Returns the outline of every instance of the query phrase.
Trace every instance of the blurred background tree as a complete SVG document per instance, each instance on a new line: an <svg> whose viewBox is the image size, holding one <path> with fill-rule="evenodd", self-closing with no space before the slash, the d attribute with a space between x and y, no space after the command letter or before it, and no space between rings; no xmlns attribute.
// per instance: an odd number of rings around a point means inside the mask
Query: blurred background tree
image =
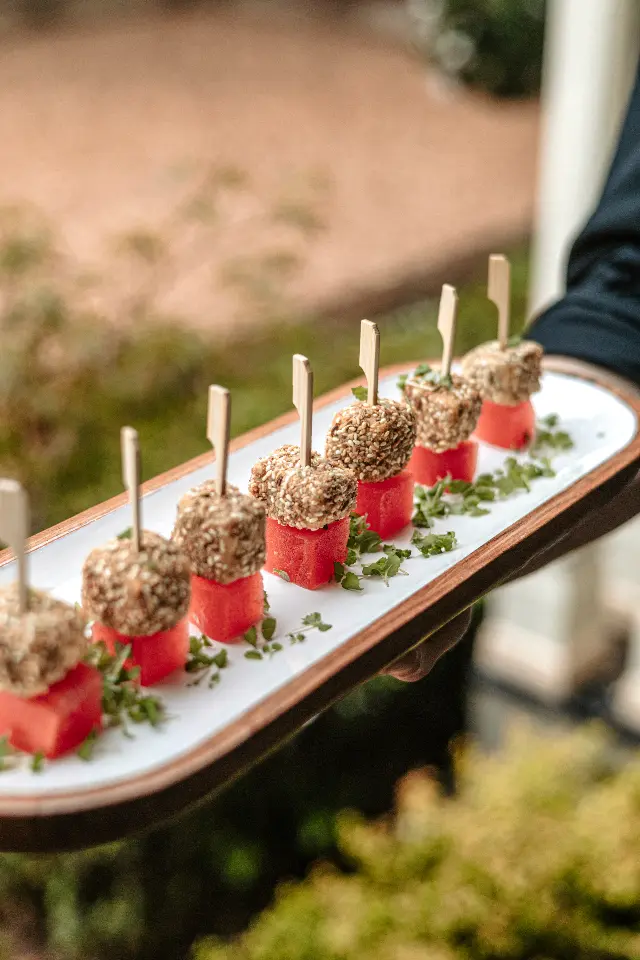
<svg viewBox="0 0 640 960"><path fill-rule="evenodd" d="M498 96L519 97L535 95L539 91L544 33L545 0L391 0L389 7L405 5L418 49L447 76ZM31 27L52 26L73 15L76 0L3 0L0 6L16 13L23 23ZM224 6L233 10L234 0L150 0L140 8L157 9L173 13ZM367 4L366 0L319 0L314 6L315 13L346 17ZM120 5L114 0L103 0L95 7L117 16ZM307 0L298 0L302 9L308 6Z"/></svg>
<svg viewBox="0 0 640 960"><path fill-rule="evenodd" d="M449 77L502 97L521 97L535 95L540 89L546 0L407 0L418 46L429 61L435 64Z"/></svg>
<svg viewBox="0 0 640 960"><path fill-rule="evenodd" d="M552 737L520 731L512 735L504 753L491 759L476 749L468 750L463 757L459 795L454 801L443 800L430 778L417 771L399 783L394 821L366 825L359 816L342 816L339 848L352 869L350 875L319 866L304 884L282 888L273 906L235 943L204 943L195 949L195 960L359 960L373 956L380 960L532 960L635 960L640 954L640 768L637 761L616 772L603 737L594 732Z"/></svg>

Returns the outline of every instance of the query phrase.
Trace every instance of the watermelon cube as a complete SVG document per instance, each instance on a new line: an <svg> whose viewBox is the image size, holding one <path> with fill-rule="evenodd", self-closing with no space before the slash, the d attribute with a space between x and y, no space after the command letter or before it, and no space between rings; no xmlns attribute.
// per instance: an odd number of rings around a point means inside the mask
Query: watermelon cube
<svg viewBox="0 0 640 960"><path fill-rule="evenodd" d="M387 539L401 532L411 521L413 510L414 477L407 469L400 473L383 481L373 482L358 482L356 511L359 515L367 517L367 524L371 529L379 534L382 539Z"/></svg>
<svg viewBox="0 0 640 960"><path fill-rule="evenodd" d="M448 476L453 480L473 481L476 470L478 454L478 443L472 439L462 442L455 448L438 453L422 446L415 446L408 467L417 483L430 487L434 485L440 480Z"/></svg>
<svg viewBox="0 0 640 960"><path fill-rule="evenodd" d="M322 529L314 530L300 529L279 524L271 518L267 518L266 537L267 554L265 568L269 573L283 572L291 582L307 589L316 589L330 582L334 576L334 562L343 563L346 559L350 525L349 517L331 523Z"/></svg>
<svg viewBox="0 0 640 960"><path fill-rule="evenodd" d="M137 666L140 670L139 682L143 686L151 686L163 680L177 670L185 667L189 651L189 639L188 618L184 617L172 628L147 636L127 636L119 633L113 629L97 622L92 627L92 637L94 642L103 642L111 654L115 653L118 646L131 646L131 655L124 665L129 668Z"/></svg>
<svg viewBox="0 0 640 960"><path fill-rule="evenodd" d="M72 751L81 745L92 731L101 729L103 681L100 671L81 662L45 693L31 698L23 698L7 692L0 693L0 736L7 737L10 744L15 748L30 754L41 754L50 759L54 759Z"/></svg>
<svg viewBox="0 0 640 960"><path fill-rule="evenodd" d="M533 441L535 434L535 413L530 399L514 406L496 404L484 399L481 412L475 432L475 436L482 441L509 450L520 450L525 448Z"/></svg>
<svg viewBox="0 0 640 960"><path fill-rule="evenodd" d="M261 574L258 572L250 576L241 578L228 584L223 584L192 574L190 619L209 639L224 643L240 642L248 629L261 621L264 616L264 588Z"/></svg>

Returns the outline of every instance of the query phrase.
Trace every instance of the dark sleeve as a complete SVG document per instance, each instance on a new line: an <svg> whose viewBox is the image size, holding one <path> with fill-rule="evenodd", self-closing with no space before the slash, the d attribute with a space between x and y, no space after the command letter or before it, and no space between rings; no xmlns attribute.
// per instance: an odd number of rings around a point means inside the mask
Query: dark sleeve
<svg viewBox="0 0 640 960"><path fill-rule="evenodd" d="M572 247L568 264L566 296L536 318L526 335L541 343L547 353L570 356L602 366L640 383L640 74L639 70L618 146L604 190L596 210Z"/></svg>

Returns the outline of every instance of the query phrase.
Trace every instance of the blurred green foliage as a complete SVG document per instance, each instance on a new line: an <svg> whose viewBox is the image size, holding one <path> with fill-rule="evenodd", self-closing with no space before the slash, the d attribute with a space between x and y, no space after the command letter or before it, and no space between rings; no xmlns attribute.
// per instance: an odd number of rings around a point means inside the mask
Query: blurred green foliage
<svg viewBox="0 0 640 960"><path fill-rule="evenodd" d="M422 52L448 75L498 96L515 97L536 95L540 86L546 0L405 0L414 24L416 41ZM33 27L49 26L63 19L74 4L65 0L3 0L9 7L17 10L24 23ZM317 0L316 6L334 15L348 13L358 4L358 0ZM180 11L195 7L203 0L155 0L157 9ZM311 226L315 226L315 219L308 210L283 207L283 219L303 217ZM103 0L103 6L117 14L119 4L114 0ZM209 0L202 7L213 9L229 0Z"/></svg>
<svg viewBox="0 0 640 960"><path fill-rule="evenodd" d="M293 741L259 765L216 799L147 836L94 850L54 857L0 856L0 927L20 915L33 940L54 957L69 960L175 960L186 955L195 938L212 933L227 935L243 930L253 915L270 902L275 886L284 879L304 876L311 863L322 856L347 869L348 864L336 848L337 817L346 806L374 818L391 808L396 780L416 766L430 765L440 770L447 786L448 741L464 727L463 690L471 643L470 637L438 664L433 674L418 684L406 685L382 678L362 687L303 729Z"/></svg>
<svg viewBox="0 0 640 960"><path fill-rule="evenodd" d="M617 773L610 767L605 738L594 731L544 738L519 730L503 754L489 759L475 748L463 756L460 792L455 801L444 800L429 778L415 771L399 784L396 815L392 823L365 824L357 814L341 817L340 847L353 872L350 876L328 867L317 867L305 883L281 888L274 904L237 942L206 942L195 948L194 960L363 960L373 956L378 960L587 960L636 960L640 955L640 761L636 759Z"/></svg>
<svg viewBox="0 0 640 960"><path fill-rule="evenodd" d="M541 79L546 0L407 0L416 29L417 41L423 52L449 76L463 81L497 96L518 97L535 95L539 90Z"/></svg>

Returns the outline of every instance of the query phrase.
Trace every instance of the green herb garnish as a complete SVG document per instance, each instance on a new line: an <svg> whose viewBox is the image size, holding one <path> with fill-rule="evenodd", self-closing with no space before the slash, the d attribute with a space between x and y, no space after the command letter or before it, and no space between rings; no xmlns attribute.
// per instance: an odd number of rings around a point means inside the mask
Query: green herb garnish
<svg viewBox="0 0 640 960"><path fill-rule="evenodd" d="M288 574L283 570L278 569L274 569L273 572L276 575L286 582L290 582L290 578Z"/></svg>
<svg viewBox="0 0 640 960"><path fill-rule="evenodd" d="M550 414L542 419L536 426L536 432L534 441L530 448L530 453L535 454L543 450L553 450L558 451L572 449L575 443L567 432L563 430L556 430L560 417L556 414Z"/></svg>
<svg viewBox="0 0 640 960"><path fill-rule="evenodd" d="M322 632L326 632L332 629L332 626L324 622L320 613L315 612L303 616L301 627L296 631L288 632L287 637L292 645L304 642L307 633L312 630L316 629Z"/></svg>
<svg viewBox="0 0 640 960"><path fill-rule="evenodd" d="M42 752L38 752L33 755L31 762L31 768L32 772L37 773L43 772L45 765L45 757Z"/></svg>
<svg viewBox="0 0 640 960"><path fill-rule="evenodd" d="M452 551L457 545L457 539L455 534L452 530L444 534L440 534L430 533L425 535L421 534L419 530L415 530L413 534L411 542L418 550L423 557L429 557Z"/></svg>
<svg viewBox="0 0 640 960"><path fill-rule="evenodd" d="M99 735L97 730L92 730L77 750L77 756L84 761L88 762L92 759L96 743Z"/></svg>
<svg viewBox="0 0 640 960"><path fill-rule="evenodd" d="M366 518L355 514L351 514L350 519L350 530L348 542L348 554L346 562L348 566L354 565L360 558L364 554L379 552L382 550L382 540L378 534L368 528Z"/></svg>
<svg viewBox="0 0 640 960"><path fill-rule="evenodd" d="M375 532L368 528L366 518L353 513L350 518L350 531L347 557L345 563L334 563L334 578L344 589L360 593L363 589L361 582L364 579L382 578L387 585L390 577L406 573L401 567L402 561L411 557L411 551L398 549L392 544L383 544L381 537ZM386 554L374 563L364 564L359 573L349 569L362 561L363 555L382 552Z"/></svg>
<svg viewBox="0 0 640 960"><path fill-rule="evenodd" d="M430 488L415 486L415 510L412 522L416 528L431 528L435 519L456 515L481 516L488 514L487 504L496 500L505 499L521 490L530 491L531 481L541 477L554 477L555 473L548 458L541 457L536 460L520 462L514 457L508 457L505 461L504 466L491 474L482 474L472 483L445 478Z"/></svg>
<svg viewBox="0 0 640 960"><path fill-rule="evenodd" d="M220 682L220 671L228 666L228 653L225 648L215 651L213 643L204 634L199 637L193 636L189 637L189 656L185 668L187 673L196 675L196 678L188 685L197 686L206 678L210 689Z"/></svg>
<svg viewBox="0 0 640 960"><path fill-rule="evenodd" d="M277 621L272 617L267 617L262 622L261 630L263 638L269 642L274 636L277 625Z"/></svg>
<svg viewBox="0 0 640 960"><path fill-rule="evenodd" d="M244 635L244 639L246 643L253 647L257 647L258 638L257 634L257 630L255 626L251 626Z"/></svg>
<svg viewBox="0 0 640 960"><path fill-rule="evenodd" d="M125 735L130 736L128 721L136 723L148 722L154 726L158 726L166 716L164 705L160 698L144 693L140 688L138 683L140 671L138 667L127 667L126 662L131 654L131 646L117 644L115 654L110 654L104 643L95 643L91 648L86 660L101 672L103 679L102 709L107 727L121 726Z"/></svg>
<svg viewBox="0 0 640 960"><path fill-rule="evenodd" d="M261 652L255 649L253 649L244 653L244 657L247 659L256 660L262 660L263 656Z"/></svg>
<svg viewBox="0 0 640 960"><path fill-rule="evenodd" d="M354 397L359 401L366 402L368 397L368 391L367 387L363 386L357 386L350 389Z"/></svg>
<svg viewBox="0 0 640 960"><path fill-rule="evenodd" d="M4 772L10 769L15 765L16 757L16 751L10 744L7 736L0 737L0 772Z"/></svg>
<svg viewBox="0 0 640 960"><path fill-rule="evenodd" d="M431 368L429 364L419 364L412 374L404 374L399 376L397 383L398 387L403 393L408 379L420 381L447 388L451 388L453 384L452 378L450 374L442 374L439 370Z"/></svg>
<svg viewBox="0 0 640 960"><path fill-rule="evenodd" d="M131 527L127 528L117 535L117 539L120 540L131 539L132 537L133 531Z"/></svg>

